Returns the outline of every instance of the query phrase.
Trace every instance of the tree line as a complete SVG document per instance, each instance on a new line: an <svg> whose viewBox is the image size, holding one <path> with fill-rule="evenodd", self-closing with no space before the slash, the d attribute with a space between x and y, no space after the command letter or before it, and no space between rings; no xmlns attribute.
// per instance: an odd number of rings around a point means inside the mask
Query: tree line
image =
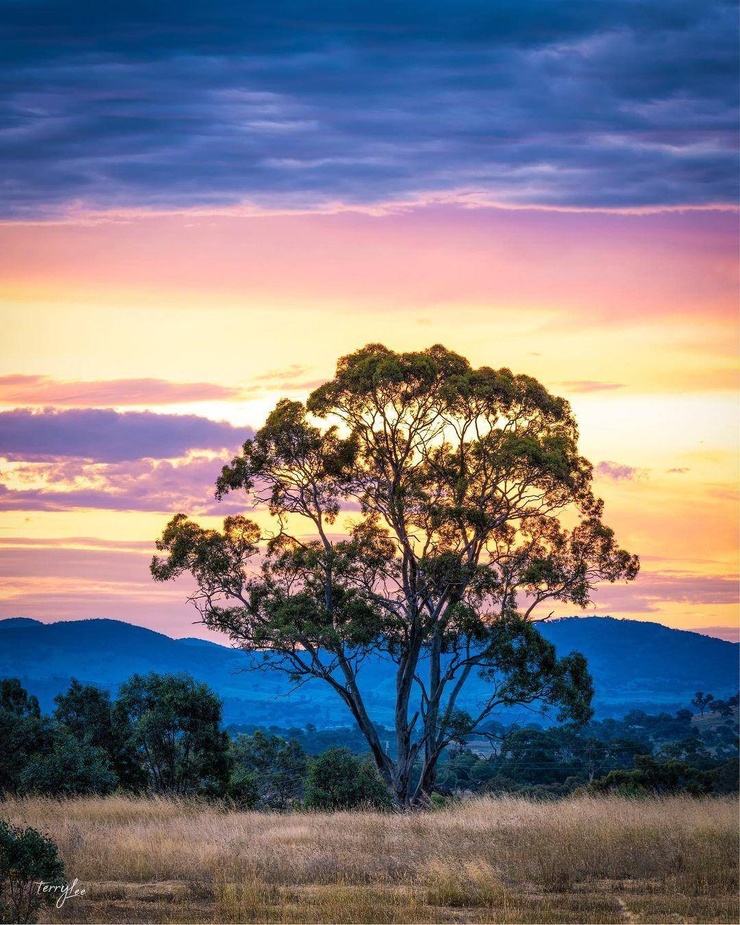
<svg viewBox="0 0 740 925"><path fill-rule="evenodd" d="M391 808L394 797L378 773L357 728L321 730L309 723L304 729L222 727L222 704L214 692L188 675L134 674L113 697L104 689L73 680L65 693L56 696L52 715L42 715L37 698L27 693L18 678L0 679L0 793L68 796L119 791L215 799L237 808L285 811L295 808L346 809L362 806ZM737 695L725 701L712 699L710 716L703 698L691 702L702 713L702 724L695 723L690 709L652 714L634 709L623 718L542 728L536 724L507 726L492 720L473 735L463 734L447 748L440 760L433 802L469 793L515 793L542 798L563 796L583 787L596 792L645 793L724 793L737 791L738 769ZM376 728L379 739L392 739L392 730ZM420 761L411 771L412 783L423 772Z"/></svg>
<svg viewBox="0 0 740 925"><path fill-rule="evenodd" d="M539 798L559 798L578 790L638 795L685 792L697 795L731 793L738 791L738 694L726 700L717 700L711 724L698 725L691 710L682 709L674 713L633 710L620 719L609 718L579 727L567 724L544 729L536 725L504 728L499 723L488 726L490 752L482 753L486 740L479 740L477 744L463 743L449 752L440 769L439 784L441 792L512 793Z"/></svg>
<svg viewBox="0 0 740 925"><path fill-rule="evenodd" d="M222 700L207 686L184 674L135 674L120 687L115 699L108 691L73 679L67 692L56 696L53 715L43 715L36 697L27 693L18 678L0 679L0 794L72 796L92 793L106 795L116 791L218 799L236 807L286 810L299 804L309 808L332 809L390 805L389 794L371 762L344 747L334 747L311 758L299 741L260 730L232 736L222 728Z"/></svg>

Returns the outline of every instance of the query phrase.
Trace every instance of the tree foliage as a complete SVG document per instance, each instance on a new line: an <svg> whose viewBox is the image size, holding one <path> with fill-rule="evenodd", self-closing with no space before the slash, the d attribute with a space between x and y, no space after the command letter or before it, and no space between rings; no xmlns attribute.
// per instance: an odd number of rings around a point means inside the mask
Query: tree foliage
<svg viewBox="0 0 740 925"><path fill-rule="evenodd" d="M367 808L390 808L391 801L388 789L378 775L376 767L367 759L356 756L348 749L335 747L330 749L311 761L305 786L305 805L309 808L324 810L341 810Z"/></svg>
<svg viewBox="0 0 740 925"><path fill-rule="evenodd" d="M0 795L4 792L17 793L21 784L21 776L32 755L42 749L50 747L51 741L51 725L42 717L38 701L35 696L29 696L18 678L7 678L0 680L0 763Z"/></svg>
<svg viewBox="0 0 740 925"><path fill-rule="evenodd" d="M712 792L712 781L711 774L671 758L660 762L650 755L636 755L635 760L635 768L631 770L612 770L605 777L592 783L590 788L596 792L609 792L632 795L660 795L685 791L694 795L702 795Z"/></svg>
<svg viewBox="0 0 740 925"><path fill-rule="evenodd" d="M146 774L149 788L155 792L183 795L200 794L217 796L224 792L229 777L228 736L221 728L221 701L208 687L185 675L161 675L151 673L145 676L135 674L121 687L118 702L132 728L132 742Z"/></svg>
<svg viewBox="0 0 740 925"><path fill-rule="evenodd" d="M439 756L450 743L475 729L499 706L521 703L557 707L561 718L584 722L590 715L591 684L584 658L576 653L561 659L534 626L537 606L551 600L585 606L596 582L634 579L639 561L617 545L613 532L602 522L603 504L592 492L592 465L578 453L576 424L567 401L552 395L534 378L485 367L474 370L466 360L441 346L403 355L373 343L339 361L335 378L313 391L306 405L283 399L217 481L217 498L244 489L251 504L266 504L276 525L268 537L246 516L226 517L222 531L203 528L181 513L163 530L151 568L156 581L192 573L199 588L193 597L207 626L227 632L238 646L267 654L272 665L289 672L297 681L319 677L341 697L364 734L379 771L400 806L426 800L433 789ZM360 668L370 652L386 658L396 674L395 756L392 760L376 732L361 685ZM489 680L489 696L471 710L460 709L461 693L473 671ZM422 772L412 787L412 768L420 760ZM340 534L337 523L341 511L350 515Z"/></svg>
<svg viewBox="0 0 740 925"><path fill-rule="evenodd" d="M53 731L50 749L35 753L29 757L19 776L19 791L24 794L31 793L47 794L57 796L70 796L86 794L107 794L116 789L118 779L103 748L91 745L87 740L78 738L62 727Z"/></svg>
<svg viewBox="0 0 740 925"><path fill-rule="evenodd" d="M116 776L118 784L125 789L138 790L146 785L146 777L141 768L132 739L133 728L123 705L112 702L109 692L93 685L84 685L72 678L68 691L55 697L54 719L57 725L66 730L78 740L104 751Z"/></svg>
<svg viewBox="0 0 740 925"><path fill-rule="evenodd" d="M705 714L706 709L711 705L714 700L714 696L711 694L706 694L701 691L697 691L690 703L698 709L701 715Z"/></svg>
<svg viewBox="0 0 740 925"><path fill-rule="evenodd" d="M246 781L254 781L255 795L253 805L285 811L302 795L304 778L308 768L308 758L301 744L293 738L286 740L258 730L252 736L238 735L232 742L231 752L234 768L232 774L240 800L246 803L249 792Z"/></svg>

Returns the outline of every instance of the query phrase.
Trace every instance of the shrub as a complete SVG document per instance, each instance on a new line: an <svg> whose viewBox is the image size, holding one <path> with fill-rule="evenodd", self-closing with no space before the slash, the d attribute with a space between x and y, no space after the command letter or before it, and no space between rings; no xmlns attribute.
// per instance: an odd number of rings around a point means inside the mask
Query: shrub
<svg viewBox="0 0 740 925"><path fill-rule="evenodd" d="M33 754L20 774L19 789L22 793L39 793L62 796L97 793L103 795L111 792L116 788L118 780L103 749L79 740L65 730L59 729L54 733L53 746L50 754Z"/></svg>
<svg viewBox="0 0 740 925"><path fill-rule="evenodd" d="M250 810L256 807L260 798L260 791L257 776L252 772L238 770L232 776L229 782L226 795L229 800L239 809Z"/></svg>
<svg viewBox="0 0 740 925"><path fill-rule="evenodd" d="M295 739L284 740L277 736L257 730L252 736L239 735L232 742L231 751L234 767L232 782L238 781L246 775L251 775L257 787L256 806L284 811L300 798L308 765L308 758L300 743Z"/></svg>
<svg viewBox="0 0 740 925"><path fill-rule="evenodd" d="M112 702L109 692L94 685L85 685L73 678L67 693L57 695L54 699L56 706L54 718L58 727L67 731L79 741L104 750L121 787L137 791L146 786L146 775L138 759L135 746L132 740L133 731L131 723L122 705Z"/></svg>
<svg viewBox="0 0 740 925"><path fill-rule="evenodd" d="M710 793L712 789L711 779L708 773L672 759L661 763L650 755L635 755L636 768L632 770L612 770L604 777L593 781L589 788L594 792L609 792L632 796L657 795L685 791L695 796Z"/></svg>
<svg viewBox="0 0 740 925"><path fill-rule="evenodd" d="M41 715L37 698L28 695L17 678L0 679L0 742L4 743L0 751L0 793L18 793L22 773L32 755L50 747L51 733L48 722Z"/></svg>
<svg viewBox="0 0 740 925"><path fill-rule="evenodd" d="M64 883L64 872L63 863L58 857L56 844L49 838L31 827L21 828L0 819L0 922L28 923L36 921L36 915L43 900L50 904L59 896L58 892L39 892L40 882L61 888Z"/></svg>
<svg viewBox="0 0 740 925"><path fill-rule="evenodd" d="M329 810L351 809L368 807L381 808L388 808L392 805L389 792L369 760L358 757L347 748L331 748L311 762L306 782L305 793L305 805L310 808Z"/></svg>
<svg viewBox="0 0 740 925"><path fill-rule="evenodd" d="M229 736L221 729L222 701L208 686L184 674L175 675L150 673L144 676L135 674L121 686L116 709L121 712L121 719L131 726L131 739L147 777L149 787L155 792L186 796L193 795L220 796L226 793L229 775Z"/></svg>

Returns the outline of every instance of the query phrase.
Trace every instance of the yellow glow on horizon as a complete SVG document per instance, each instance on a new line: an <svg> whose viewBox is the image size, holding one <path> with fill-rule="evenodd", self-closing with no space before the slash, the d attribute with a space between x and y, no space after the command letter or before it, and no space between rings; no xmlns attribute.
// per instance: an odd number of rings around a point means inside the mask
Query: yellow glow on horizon
<svg viewBox="0 0 740 925"><path fill-rule="evenodd" d="M605 518L625 547L645 557L645 576L667 568L700 577L738 573L737 496L739 473L737 266L735 216L721 214L619 215L468 212L441 208L375 216L355 215L232 217L130 216L125 224L0 226L0 322L3 326L2 375L39 375L73 381L155 378L174 382L208 382L245 390L242 399L114 406L120 410L202 415L244 428L259 426L282 395L304 399L313 383L332 377L337 358L375 340L398 350L417 350L440 342L478 364L530 374L571 402L581 432L580 451L594 463L609 462L632 473L621 480L597 474L596 489L606 500ZM4 510L0 515L0 538L75 545L81 536L111 542L154 542L172 512L77 510L62 512ZM727 603L694 604L682 599L655 602L639 616L686 627L734 623L736 608ZM222 517L205 517L203 525L218 527Z"/></svg>

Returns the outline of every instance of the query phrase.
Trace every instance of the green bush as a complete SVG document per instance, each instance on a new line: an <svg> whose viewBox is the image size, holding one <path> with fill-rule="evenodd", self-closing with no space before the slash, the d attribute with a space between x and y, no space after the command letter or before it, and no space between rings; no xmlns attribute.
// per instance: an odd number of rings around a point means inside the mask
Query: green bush
<svg viewBox="0 0 740 925"><path fill-rule="evenodd" d="M258 730L251 736L239 735L231 742L231 756L233 764L232 781L228 790L233 790L240 780L247 780L250 776L258 789L254 806L285 811L297 802L302 794L308 763L307 755L299 742L295 739L285 740L277 736Z"/></svg>
<svg viewBox="0 0 740 925"><path fill-rule="evenodd" d="M51 733L50 724L41 714L37 698L28 695L17 678L0 679L0 741L3 745L0 749L0 796L5 792L18 793L21 775L31 756L50 747Z"/></svg>
<svg viewBox="0 0 740 925"><path fill-rule="evenodd" d="M36 754L31 756L20 774L19 789L20 793L35 793L65 796L95 793L105 795L116 789L118 780L104 749L79 740L64 729L59 729L54 732L52 750L47 754Z"/></svg>
<svg viewBox="0 0 740 925"><path fill-rule="evenodd" d="M29 923L37 921L36 916L42 902L52 903L59 897L59 891L43 892L39 890L40 882L60 888L64 885L64 869L62 861L58 857L56 844L49 838L30 827L20 828L0 819L0 923Z"/></svg>
<svg viewBox="0 0 740 925"><path fill-rule="evenodd" d="M232 775L229 782L226 794L228 800L232 802L236 808L243 810L255 809L260 798L260 790L256 773L239 770Z"/></svg>
<svg viewBox="0 0 740 925"><path fill-rule="evenodd" d="M146 787L146 775L138 759L135 746L132 741L133 733L132 725L122 705L111 701L111 694L107 690L72 679L68 691L53 698L55 703L54 720L58 728L66 730L79 741L104 750L121 787L136 792Z"/></svg>
<svg viewBox="0 0 740 925"><path fill-rule="evenodd" d="M230 768L228 734L221 730L222 700L206 685L185 674L158 674L153 672L143 676L135 673L120 688L116 709L131 730L131 740L146 776L148 787L155 792L181 795L224 796L227 790Z"/></svg>
<svg viewBox="0 0 740 925"><path fill-rule="evenodd" d="M590 789L595 792L611 792L629 796L658 795L670 793L686 792L698 796L712 792L710 774L673 759L659 763L652 755L635 755L635 768L631 770L612 770L604 777L591 782Z"/></svg>
<svg viewBox="0 0 740 925"><path fill-rule="evenodd" d="M305 805L310 808L326 810L336 810L372 807L377 808L390 808L392 803L388 789L379 777L375 768L369 760L357 756L345 748L331 748L311 762L305 786Z"/></svg>

